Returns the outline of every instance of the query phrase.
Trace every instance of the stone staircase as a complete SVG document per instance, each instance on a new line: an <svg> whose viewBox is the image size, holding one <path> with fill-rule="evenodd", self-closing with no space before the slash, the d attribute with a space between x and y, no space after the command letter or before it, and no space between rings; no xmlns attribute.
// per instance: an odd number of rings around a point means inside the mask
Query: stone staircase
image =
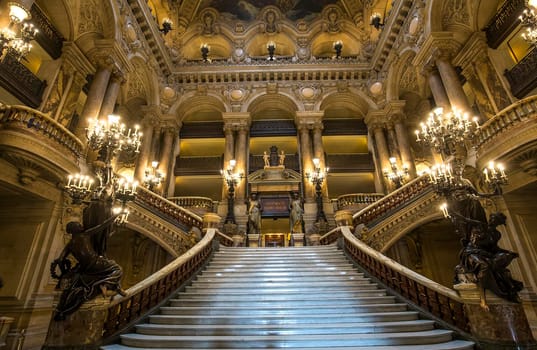
<svg viewBox="0 0 537 350"><path fill-rule="evenodd" d="M335 246L319 246L295 248L220 248L204 272L184 291L180 293L156 314L149 317L146 323L136 325L136 332L122 335L120 344L102 346L103 350L144 349L172 348L177 349L240 349L263 348L325 349L331 348L388 350L389 349L473 349L473 343L454 339L451 331L436 328L433 321L419 318L418 312L410 310L407 305L399 302L353 267Z"/></svg>

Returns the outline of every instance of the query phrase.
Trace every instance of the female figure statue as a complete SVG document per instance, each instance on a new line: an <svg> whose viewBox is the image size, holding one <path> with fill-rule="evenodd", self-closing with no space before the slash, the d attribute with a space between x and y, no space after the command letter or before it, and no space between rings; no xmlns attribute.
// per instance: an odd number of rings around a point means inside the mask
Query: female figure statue
<svg viewBox="0 0 537 350"><path fill-rule="evenodd" d="M251 198L249 202L248 213L248 234L260 234L261 224L261 211L262 211L260 202L257 197L257 193L252 193Z"/></svg>
<svg viewBox="0 0 537 350"><path fill-rule="evenodd" d="M302 201L297 192L293 192L290 205L290 233L299 233L303 232L302 226L303 220L303 215L304 211L302 205Z"/></svg>

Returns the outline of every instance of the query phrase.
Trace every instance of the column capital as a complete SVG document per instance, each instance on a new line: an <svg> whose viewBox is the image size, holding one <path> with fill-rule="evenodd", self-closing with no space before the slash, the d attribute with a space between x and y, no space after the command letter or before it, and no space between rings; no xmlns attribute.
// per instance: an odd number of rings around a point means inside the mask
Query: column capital
<svg viewBox="0 0 537 350"><path fill-rule="evenodd" d="M313 129L315 124L320 124L322 127L322 120L324 116L324 111L297 111L295 115L295 124L299 129L303 127L307 127L309 129Z"/></svg>
<svg viewBox="0 0 537 350"><path fill-rule="evenodd" d="M487 54L488 46L486 39L486 33L481 31L479 32L474 32L470 37L458 54L454 57L453 61L454 65L459 66L465 69L472 65L473 63L481 61L486 60L488 56Z"/></svg>
<svg viewBox="0 0 537 350"><path fill-rule="evenodd" d="M450 54L453 56L460 50L461 44L457 42L454 33L450 32L432 32L423 43L420 50L412 62L412 65L417 66L424 66L430 62L435 60L435 55L441 54Z"/></svg>
<svg viewBox="0 0 537 350"><path fill-rule="evenodd" d="M62 54L61 58L65 67L71 67L78 72L85 78L86 76L95 72L95 67L88 59L80 49L75 42L64 42L62 48Z"/></svg>
<svg viewBox="0 0 537 350"><path fill-rule="evenodd" d="M224 123L224 131L227 129L237 130L246 129L248 130L251 124L251 117L249 112L223 112L222 116Z"/></svg>
<svg viewBox="0 0 537 350"><path fill-rule="evenodd" d="M132 71L130 62L125 53L119 44L113 39L101 39L95 41L95 46L91 50L88 55L92 61L105 68L108 68L112 70L117 69L127 72Z"/></svg>
<svg viewBox="0 0 537 350"><path fill-rule="evenodd" d="M151 105L147 106L142 106L141 108L144 115L142 122L145 125L150 125L154 126L158 125L158 124L162 117L162 114L159 106L155 105Z"/></svg>

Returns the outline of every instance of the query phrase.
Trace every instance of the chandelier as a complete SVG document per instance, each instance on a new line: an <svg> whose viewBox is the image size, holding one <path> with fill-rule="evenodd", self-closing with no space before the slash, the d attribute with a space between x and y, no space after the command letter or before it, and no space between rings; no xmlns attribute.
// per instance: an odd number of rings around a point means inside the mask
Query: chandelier
<svg viewBox="0 0 537 350"><path fill-rule="evenodd" d="M158 161L152 161L151 165L152 166L145 169L144 184L149 190L153 191L154 189L155 188L159 186L164 176L158 169Z"/></svg>
<svg viewBox="0 0 537 350"><path fill-rule="evenodd" d="M306 173L306 178L315 186L315 190L317 206L317 213L316 222L327 221L324 211L323 207L322 192L322 185L325 179L328 172L329 172L329 168L327 167L323 169L320 166L320 158L312 158L313 166L313 172L309 173Z"/></svg>
<svg viewBox="0 0 537 350"><path fill-rule="evenodd" d="M227 214L225 219L225 223L235 224L234 205L235 187L244 176L242 173L235 171L236 161L235 159L231 159L226 169L223 169L220 171L228 187L228 207Z"/></svg>
<svg viewBox="0 0 537 350"><path fill-rule="evenodd" d="M522 36L524 40L533 45L537 45L537 15L535 11L537 7L537 0L529 0L526 5L526 7L522 13L519 17L522 26L526 27L526 33L523 33Z"/></svg>
<svg viewBox="0 0 537 350"><path fill-rule="evenodd" d="M456 151L457 146L464 146L464 142L472 139L479 128L478 118L474 117L471 122L468 114L458 110L453 110L452 112L444 113L443 108L440 107L433 110L429 115L428 119L424 122L420 123L421 130L416 130L415 133L417 138L416 141L428 147L431 147L438 153L446 155L453 155Z"/></svg>
<svg viewBox="0 0 537 350"><path fill-rule="evenodd" d="M94 150L105 150L108 157L112 157L122 150L128 152L132 151L138 154L141 141L142 134L139 130L139 126L135 124L134 131L126 128L125 124L119 122L120 117L116 115L108 115L108 121L96 119L92 120L87 130L88 146Z"/></svg>
<svg viewBox="0 0 537 350"><path fill-rule="evenodd" d="M400 188L404 182L405 178L408 176L409 170L407 166L403 165L402 169L399 168L395 157L389 157L390 166L390 170L386 169L385 168L383 172L385 177L393 183L397 187L395 188Z"/></svg>
<svg viewBox="0 0 537 350"><path fill-rule="evenodd" d="M8 2L9 12L9 23L7 27L0 29L0 56L4 56L6 54L11 54L19 60L26 56L31 51L32 47L31 41L34 39L38 32L38 30L32 23L28 22L30 15L27 9L15 2Z"/></svg>

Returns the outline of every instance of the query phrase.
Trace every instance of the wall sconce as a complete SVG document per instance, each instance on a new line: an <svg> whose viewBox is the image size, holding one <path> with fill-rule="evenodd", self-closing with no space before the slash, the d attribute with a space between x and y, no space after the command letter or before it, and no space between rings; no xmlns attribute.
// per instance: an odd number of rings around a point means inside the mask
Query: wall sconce
<svg viewBox="0 0 537 350"><path fill-rule="evenodd" d="M145 170L145 174L143 183L149 190L153 191L155 187L158 187L162 181L163 177L164 179L164 174L157 170L158 166L158 161L154 161L151 163L151 167L146 168Z"/></svg>
<svg viewBox="0 0 537 350"><path fill-rule="evenodd" d="M373 13L370 18L370 25L372 25L375 29L380 30L381 27L384 27L384 23L382 22L382 18L380 14L378 13Z"/></svg>
<svg viewBox="0 0 537 350"><path fill-rule="evenodd" d="M501 164L497 164L493 161L490 161L487 167L483 169L483 178L485 183L489 188L492 193L496 195L502 195L502 190L501 186L504 186L508 184L508 178L505 172L505 167Z"/></svg>
<svg viewBox="0 0 537 350"><path fill-rule="evenodd" d="M168 18L164 18L162 24L162 28L159 28L159 31L165 35L169 33L169 32L174 29L172 28L173 22Z"/></svg>
<svg viewBox="0 0 537 350"><path fill-rule="evenodd" d="M8 2L10 22L7 27L0 29L0 56L3 56L7 52L14 55L19 61L31 51L32 47L31 41L34 39L38 32L38 29L31 23L27 21L30 17L29 10L25 8L21 5L15 2ZM19 26L18 30L15 26Z"/></svg>
<svg viewBox="0 0 537 350"><path fill-rule="evenodd" d="M210 62L209 58L208 60L208 55L210 50L210 46L206 43L203 43L200 48L201 53L203 61L204 62Z"/></svg>
<svg viewBox="0 0 537 350"><path fill-rule="evenodd" d="M276 45L273 41L269 41L267 44L267 48L269 56L266 60L273 61L275 60L274 56L276 47Z"/></svg>
<svg viewBox="0 0 537 350"><path fill-rule="evenodd" d="M333 47L335 50L336 54L335 59L337 59L341 58L341 54L343 46L342 41L340 40L338 40L333 43Z"/></svg>

